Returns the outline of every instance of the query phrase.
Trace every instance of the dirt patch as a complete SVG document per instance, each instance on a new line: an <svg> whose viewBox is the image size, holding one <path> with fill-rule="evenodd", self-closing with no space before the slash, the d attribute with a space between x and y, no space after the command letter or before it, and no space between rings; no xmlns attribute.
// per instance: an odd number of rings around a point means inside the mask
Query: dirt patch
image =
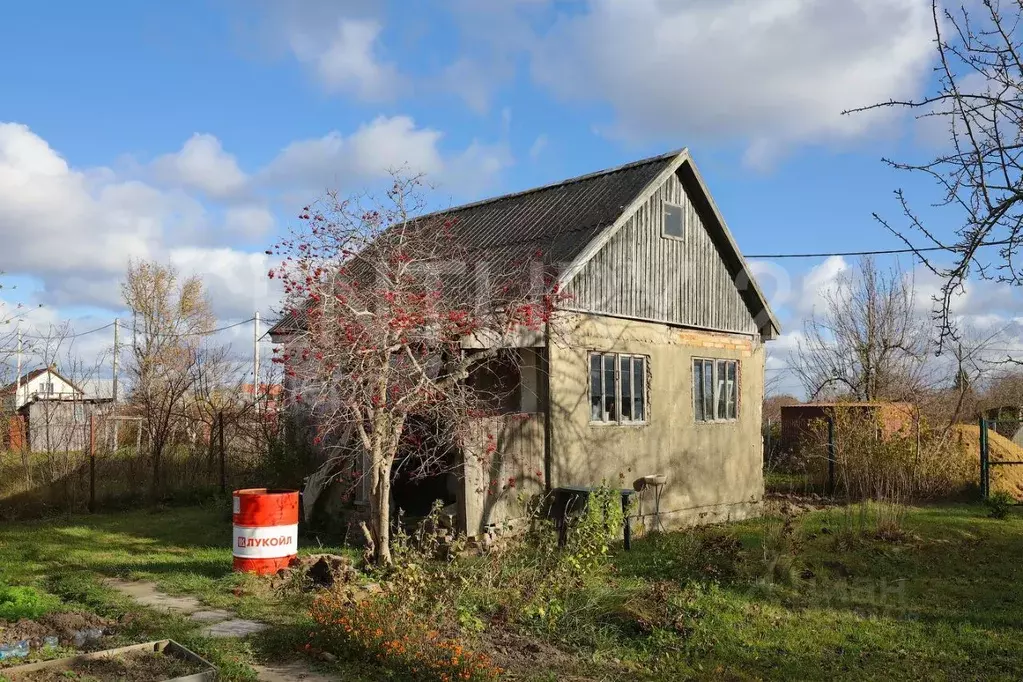
<svg viewBox="0 0 1023 682"><path fill-rule="evenodd" d="M11 644L25 640L29 641L31 647L36 648L42 646L44 637L57 636L62 645L80 647L103 636L115 633L118 622L93 614L74 612L48 614L35 620L22 619L14 623L0 622L0 644Z"/></svg>
<svg viewBox="0 0 1023 682"><path fill-rule="evenodd" d="M307 590L327 588L354 583L358 578L358 572L350 559L344 556L328 554L319 554L301 557L289 568L282 569L274 576L272 583L274 587L284 587L292 585L298 585Z"/></svg>
<svg viewBox="0 0 1023 682"><path fill-rule="evenodd" d="M484 651L493 658L495 664L511 673L526 676L535 674L540 669L556 672L558 680L582 680L591 678L573 676L570 671L578 672L580 662L578 658L547 643L501 627L495 627L488 630L482 637L482 646L479 650Z"/></svg>
<svg viewBox="0 0 1023 682"><path fill-rule="evenodd" d="M82 682L160 682L177 677L194 674L204 670L199 664L152 651L132 652L117 656L77 662L70 665L19 674L8 672L4 673L10 682L67 682L72 679Z"/></svg>
<svg viewBox="0 0 1023 682"><path fill-rule="evenodd" d="M815 494L803 495L788 493L772 493L765 496L764 501L764 514L768 516L799 516L806 513L822 510L834 505L833 501Z"/></svg>

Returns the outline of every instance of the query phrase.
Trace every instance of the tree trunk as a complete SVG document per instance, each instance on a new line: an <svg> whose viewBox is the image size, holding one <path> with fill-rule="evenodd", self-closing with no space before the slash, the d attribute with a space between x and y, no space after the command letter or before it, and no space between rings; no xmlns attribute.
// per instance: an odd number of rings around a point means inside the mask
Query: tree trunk
<svg viewBox="0 0 1023 682"><path fill-rule="evenodd" d="M378 465L374 467L373 482L371 489L371 528L376 546L375 559L379 565L387 566L392 563L390 548L390 482L391 468L390 461L383 461L377 458Z"/></svg>

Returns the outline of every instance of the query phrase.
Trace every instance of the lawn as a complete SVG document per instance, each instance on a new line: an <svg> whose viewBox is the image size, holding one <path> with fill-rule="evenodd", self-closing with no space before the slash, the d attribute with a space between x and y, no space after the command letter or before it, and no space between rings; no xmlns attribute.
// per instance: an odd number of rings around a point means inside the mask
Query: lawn
<svg viewBox="0 0 1023 682"><path fill-rule="evenodd" d="M130 613L130 624L120 630L116 644L172 637L217 664L225 680L255 680L250 664L262 661L281 661L302 656L298 649L308 640L310 596L297 590L274 590L265 581L231 572L231 516L230 501L198 507L166 508L0 525L0 583L32 586L63 599L62 609L90 611L116 619ZM259 620L275 626L245 642L206 638L198 635L198 624L179 616L144 609L102 584L105 577L154 581L166 593L191 595L213 608L227 608L242 617ZM315 538L304 538L307 552L341 552L337 547L318 547ZM352 679L377 679L371 675Z"/></svg>
<svg viewBox="0 0 1023 682"><path fill-rule="evenodd" d="M660 534L636 540L630 553L613 547L607 563L590 572L560 598L557 612L526 613L509 587L528 561L513 559L471 559L442 566L455 616L467 645L492 654L518 679L811 680L850 679L1017 680L1023 677L1023 516L1015 509L1005 521L987 518L982 506L911 507L903 518L890 509L850 507L808 513L786 523L776 517L705 530ZM132 611L138 615L119 635L124 642L171 637L215 660L228 680L253 680L249 663L297 656L314 625L308 614L311 596L297 591L273 591L262 581L230 572L230 514L213 505L6 525L0 529L0 582L36 587L63 600L62 608L81 608L116 617ZM103 577L153 580L168 592L193 594L208 604L274 624L275 628L246 642L200 638L193 622L140 609L102 585ZM346 651L337 651L342 660L328 667L346 680L402 679L386 666L346 660ZM440 618L433 610L421 618Z"/></svg>

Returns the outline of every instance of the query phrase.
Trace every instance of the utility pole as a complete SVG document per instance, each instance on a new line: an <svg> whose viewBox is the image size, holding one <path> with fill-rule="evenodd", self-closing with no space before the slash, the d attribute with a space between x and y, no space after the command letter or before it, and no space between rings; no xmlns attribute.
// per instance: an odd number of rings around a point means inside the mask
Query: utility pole
<svg viewBox="0 0 1023 682"><path fill-rule="evenodd" d="M116 405L118 398L118 368L119 346L119 320L115 318L113 325L113 345L112 368L113 377L112 384L112 402Z"/></svg>
<svg viewBox="0 0 1023 682"><path fill-rule="evenodd" d="M20 409L21 389L22 365L22 332L19 321L17 329L17 350L16 373L15 410Z"/></svg>
<svg viewBox="0 0 1023 682"><path fill-rule="evenodd" d="M256 311L254 317L253 356L253 379L254 377L253 399L257 397L259 389L259 367L260 355L259 350L260 328L260 313Z"/></svg>
<svg viewBox="0 0 1023 682"><path fill-rule="evenodd" d="M112 450L116 453L119 443L119 422L117 418L118 386L119 335L119 319L115 318L113 325L113 344L112 367L113 378L112 379L112 411L111 418L113 421L113 435Z"/></svg>

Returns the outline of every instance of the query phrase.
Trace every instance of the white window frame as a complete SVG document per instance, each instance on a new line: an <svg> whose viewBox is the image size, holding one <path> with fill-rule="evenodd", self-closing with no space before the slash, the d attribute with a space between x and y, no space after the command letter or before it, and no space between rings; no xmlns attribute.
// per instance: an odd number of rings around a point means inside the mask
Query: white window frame
<svg viewBox="0 0 1023 682"><path fill-rule="evenodd" d="M607 426L613 425L628 426L645 425L649 420L649 391L650 359L647 355L594 350L587 353L587 384L588 390L587 407L590 411L590 425ZM600 393L602 406L608 394L605 384L607 376L605 358L613 358L614 376L614 402L615 414L613 419L593 419L592 400L594 393L592 366L594 357L600 357ZM621 368L623 359L630 359L630 393L633 397L633 416L635 412L636 396L634 381L636 374L634 362L638 359L642 361L643 366L640 374L643 384L641 389L642 419L624 418L622 412L622 379Z"/></svg>
<svg viewBox="0 0 1023 682"><path fill-rule="evenodd" d="M687 233L687 224L685 207L680 204L676 204L671 202L664 202L662 206L662 230L661 234L662 238L684 241ZM674 235L667 232L668 218L668 214L669 208L677 209L680 215L680 219L681 235Z"/></svg>
<svg viewBox="0 0 1023 682"><path fill-rule="evenodd" d="M741 363L738 359L699 357L694 357L690 366L691 372L692 401L694 422L698 424L709 424L737 422L740 416ZM708 418L705 409L703 420L697 417L697 399L696 364L703 362L701 373L701 385L706 388L706 369L711 367L711 385L712 389L711 404L712 416ZM724 417L719 412L721 397L724 397ZM728 379L730 365L734 367L734 379ZM706 407L706 390L702 396ZM723 366L724 376L718 376Z"/></svg>

